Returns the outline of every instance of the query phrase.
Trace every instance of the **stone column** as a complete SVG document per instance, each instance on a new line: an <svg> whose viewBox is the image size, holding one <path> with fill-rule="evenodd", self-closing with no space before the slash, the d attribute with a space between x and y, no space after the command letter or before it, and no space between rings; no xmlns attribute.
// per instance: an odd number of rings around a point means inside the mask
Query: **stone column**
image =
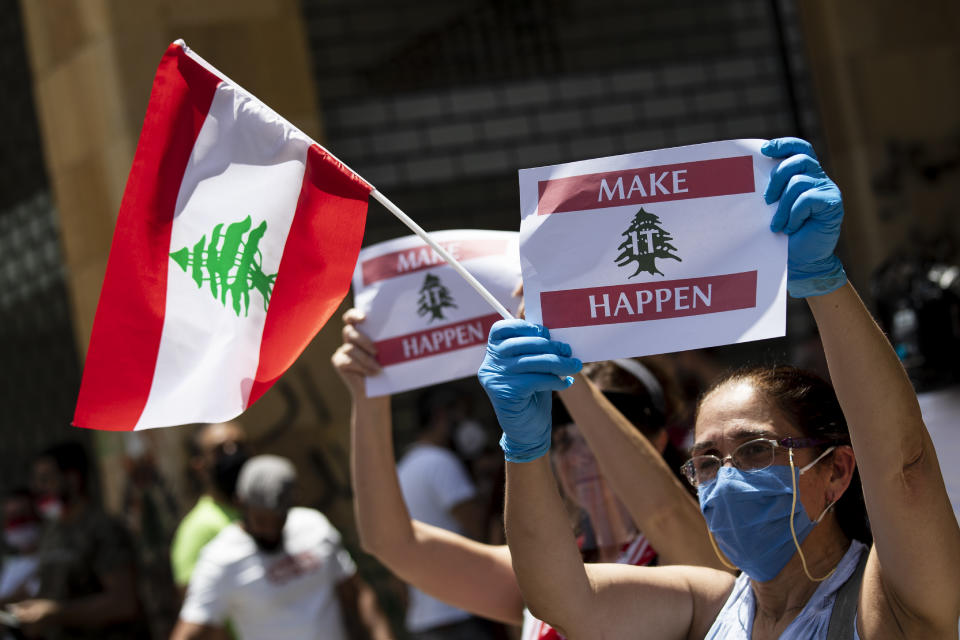
<svg viewBox="0 0 960 640"><path fill-rule="evenodd" d="M298 0L206 0L197 3L190 0L22 0L22 5L47 165L59 214L78 345L86 351L116 218L159 59L170 42L182 37L192 48L315 139L320 137L321 125L300 6ZM339 340L339 313L278 385L242 418L256 444L294 459L303 478L304 502L325 508L340 527L350 522L347 458L347 407L344 390L327 361ZM161 429L136 435L98 433L97 444L107 505L118 511L131 480L125 470L137 456L151 455L185 508L190 506L186 498L184 441L192 429Z"/></svg>
<svg viewBox="0 0 960 640"><path fill-rule="evenodd" d="M844 192L847 217L842 239L849 273L864 294L871 272L892 252L952 235L955 243L960 235L960 88L960 4L946 0L929 0L917 3L904 3L891 0L799 0L805 39L828 146L825 164Z"/></svg>

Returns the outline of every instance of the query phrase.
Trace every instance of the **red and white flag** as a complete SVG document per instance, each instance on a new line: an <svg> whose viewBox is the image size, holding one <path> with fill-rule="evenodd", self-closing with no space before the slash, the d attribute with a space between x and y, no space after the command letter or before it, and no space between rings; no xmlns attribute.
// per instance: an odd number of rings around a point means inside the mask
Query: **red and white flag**
<svg viewBox="0 0 960 640"><path fill-rule="evenodd" d="M284 373L340 304L348 289L363 236L368 199L373 187L271 109L218 72L179 41L169 47L157 71L143 128L120 210L88 352L74 422L77 426L111 430L130 430L232 419L251 405Z"/></svg>

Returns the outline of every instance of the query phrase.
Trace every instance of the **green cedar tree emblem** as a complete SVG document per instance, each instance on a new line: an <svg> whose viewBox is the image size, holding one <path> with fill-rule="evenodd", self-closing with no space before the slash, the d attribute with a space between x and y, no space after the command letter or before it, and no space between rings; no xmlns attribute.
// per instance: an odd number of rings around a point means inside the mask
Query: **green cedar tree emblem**
<svg viewBox="0 0 960 640"><path fill-rule="evenodd" d="M447 288L443 285L438 277L428 273L419 292L420 296L418 300L418 315L422 316L430 314L428 322L445 319L443 313L443 309L447 307L457 308Z"/></svg>
<svg viewBox="0 0 960 640"><path fill-rule="evenodd" d="M244 316L249 315L250 294L251 288L259 291L263 299L263 307L266 312L277 274L267 275L261 269L262 254L258 246L267 229L266 220L251 230L252 222L249 214L244 220L227 225L224 231L224 223L217 224L211 232L209 243L205 234L193 247L184 247L169 254L171 258L193 279L200 288L207 282L211 294L226 307L228 293L234 311L239 318L242 306Z"/></svg>
<svg viewBox="0 0 960 640"><path fill-rule="evenodd" d="M617 266L623 267L635 262L636 270L629 278L633 277L644 271L652 275L656 274L665 275L656 268L656 258L667 258L682 261L680 257L674 254L677 248L671 244L673 240L672 236L660 226L662 221L654 214L646 212L642 207L634 217L628 229L621 234L625 238L618 248L621 252L615 260Z"/></svg>

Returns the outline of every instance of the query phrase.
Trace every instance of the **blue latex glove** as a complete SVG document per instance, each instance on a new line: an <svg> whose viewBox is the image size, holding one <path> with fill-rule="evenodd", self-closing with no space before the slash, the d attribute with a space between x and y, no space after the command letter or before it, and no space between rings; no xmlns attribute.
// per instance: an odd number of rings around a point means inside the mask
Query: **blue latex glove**
<svg viewBox="0 0 960 640"><path fill-rule="evenodd" d="M478 377L491 401L503 431L500 444L509 462L527 462L543 456L549 449L551 441L551 392L568 388L574 381L569 376L582 368L582 361L571 357L570 345L549 339L549 332L545 327L520 320L502 320L495 323L490 331L485 358L478 372Z"/></svg>
<svg viewBox="0 0 960 640"><path fill-rule="evenodd" d="M842 198L839 188L824 172L811 145L804 140L787 137L768 141L761 148L761 153L771 158L786 158L773 170L764 197L768 204L780 200L770 225L772 231L788 234L788 292L793 297L801 298L825 294L840 288L848 281L841 262L833 253L839 236L843 212Z"/></svg>

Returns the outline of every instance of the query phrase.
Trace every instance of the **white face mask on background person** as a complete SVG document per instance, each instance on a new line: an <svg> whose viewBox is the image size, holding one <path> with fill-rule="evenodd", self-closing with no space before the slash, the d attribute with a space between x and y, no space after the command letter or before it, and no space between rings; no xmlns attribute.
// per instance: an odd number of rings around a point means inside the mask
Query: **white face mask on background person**
<svg viewBox="0 0 960 640"><path fill-rule="evenodd" d="M64 503L62 499L53 495L48 495L40 498L37 503L37 510L43 519L49 522L57 522L62 518L64 509Z"/></svg>
<svg viewBox="0 0 960 640"><path fill-rule="evenodd" d="M453 443L456 450L465 460L473 460L482 454L486 447L488 442L488 435L482 424L475 420L469 419L460 420L454 427L453 432Z"/></svg>

